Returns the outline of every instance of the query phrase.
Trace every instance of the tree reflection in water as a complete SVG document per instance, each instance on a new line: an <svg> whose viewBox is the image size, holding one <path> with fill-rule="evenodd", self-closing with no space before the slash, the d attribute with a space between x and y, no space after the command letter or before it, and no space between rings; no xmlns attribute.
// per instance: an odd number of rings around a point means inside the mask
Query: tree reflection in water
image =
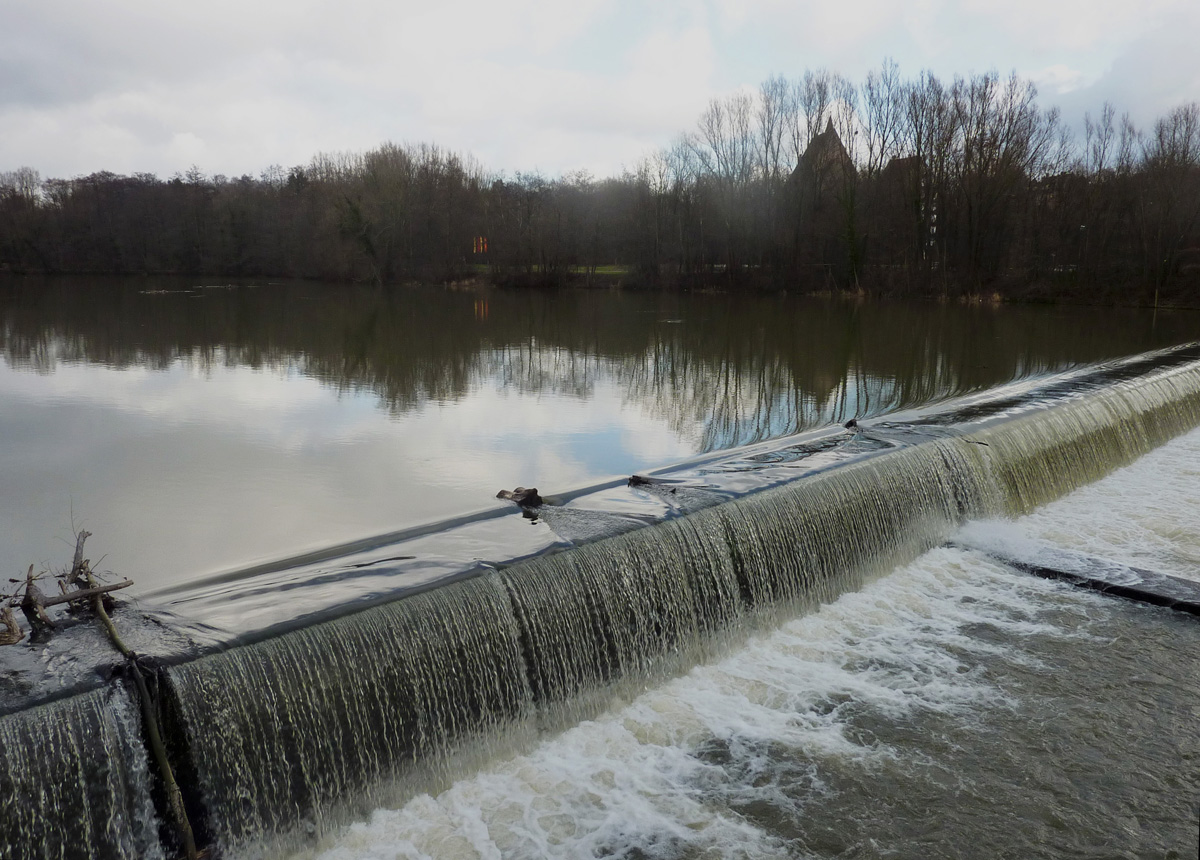
<svg viewBox="0 0 1200 860"><path fill-rule="evenodd" d="M370 391L393 413L404 414L434 402L458 402L483 385L530 394L588 399L600 381L617 385L629 408L640 409L690 441L698 452L740 445L858 416L874 416L1027 377L1189 340L1200 335L1200 319L1194 314L1118 309L886 303L814 297L631 293L618 291L510 291L416 287L393 289L305 284L199 288L194 281L66 280L16 280L0 286L0 347L9 367L49 374L60 362L88 362L115 368L164 369L182 361L202 373L215 366L295 369L341 391Z"/></svg>

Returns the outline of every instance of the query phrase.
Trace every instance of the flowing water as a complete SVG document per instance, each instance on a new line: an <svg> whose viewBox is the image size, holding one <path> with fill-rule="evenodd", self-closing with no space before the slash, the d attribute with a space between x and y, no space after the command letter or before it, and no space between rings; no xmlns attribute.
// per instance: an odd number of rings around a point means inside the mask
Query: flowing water
<svg viewBox="0 0 1200 860"><path fill-rule="evenodd" d="M1113 600L1016 573L969 549L936 548L861 589L755 638L736 651L622 703L517 757L497 761L442 792L378 811L332 836L317 853L325 860L360 858L1038 857L1189 858L1200 850L1200 681L1200 626L1193 617ZM1049 542L1200 581L1200 432L1193 432L1109 477L1015 521L972 523L961 536Z"/></svg>
<svg viewBox="0 0 1200 860"><path fill-rule="evenodd" d="M143 578L143 610L118 612L151 676L156 708L199 840L223 856L654 857L1191 856L1196 847L1199 689L1189 670L1200 653L1197 621L1028 578L993 560L997 548L1074 550L1193 579L1200 550L1200 347L1194 345L1092 367L1084 365L1194 338L1191 316L952 306L915 310L798 299L277 288L171 289L22 283L2 287L4 540L22 554L46 535L19 518L67 501L91 531L110 525L133 549L112 563ZM152 856L173 841L159 780L146 766L145 727L91 626L78 625L45 644L0 653L0 857ZM474 500L548 474L566 492L527 521L505 503ZM655 484L607 479L685 459ZM809 433L721 454L719 449L809 429Z"/></svg>
<svg viewBox="0 0 1200 860"><path fill-rule="evenodd" d="M595 716L616 697L629 697L739 645L744 638L831 600L953 538L963 521L1025 512L1136 458L1200 421L1200 364L1194 360L1148 372L1040 410L968 422L957 434L887 451L656 525L514 565L331 622L315 625L186 664L170 672L213 839L232 855L250 854L318 836L358 809L424 790L436 791L481 761ZM1048 627L1026 606L988 627L982 611L1003 598L974 596L966 613L975 620L937 629L912 660L929 662L919 676L954 699L977 691L951 679L961 671L974 683L980 647L1025 666L1019 642L1006 646L1007 629ZM775 840L802 839L802 820L780 821L762 799L718 818L745 829L757 815L770 818L759 855ZM943 571L965 571L959 588L998 572L993 565L960 550L940 549L932 557L933 584ZM872 679L915 671L914 662L876 661L882 651L856 652L839 639L831 646ZM752 764L727 760L744 742L724 731L698 748L684 740L684 754L742 771ZM786 734L784 738L756 738L765 747L746 752L756 763L779 746L790 768L808 767L814 787L847 778L822 772L800 757ZM689 857L688 819L665 833L640 834L636 851ZM848 724L847 738L873 738L881 717L853 696L829 699L826 717L863 711L865 722ZM777 678L751 676L748 684L781 708L795 701L798 678ZM928 569L923 579L878 598L878 606L934 597ZM788 639L790 627L763 647L773 668L806 646ZM955 750L964 743L933 719L901 727L912 737L929 730ZM756 774L725 788L735 793L802 777ZM898 801L910 795L899 774L878 773ZM1008 731L1020 731L1021 720L1048 721L1050 710L1014 718ZM1097 732L1097 726L1067 722L1064 737ZM1084 655L1063 653L1064 671L1074 677ZM1017 768L1035 752L1005 749ZM243 688L262 691L252 699L227 694ZM865 634L853 626L840 634L858 642ZM622 855L620 846L596 846L598 853ZM978 626L980 646L961 630ZM967 656L948 662L961 641ZM1027 661L1054 662L1046 654Z"/></svg>
<svg viewBox="0 0 1200 860"><path fill-rule="evenodd" d="M16 577L31 564L58 565L71 553L73 526L91 531L90 556L147 592L476 511L501 509L496 490L523 485L556 493L691 457L863 416L876 416L1067 369L1200 338L1200 313L1109 309L886 304L779 296L665 295L606 291L520 292L418 288L384 291L345 285L277 284L216 285L150 278L115 280L0 280L0 572Z"/></svg>
<svg viewBox="0 0 1200 860"><path fill-rule="evenodd" d="M37 707L0 720L0 843L0 857L71 858L75 857L162 858L146 753L141 744L138 710L123 687L113 687Z"/></svg>

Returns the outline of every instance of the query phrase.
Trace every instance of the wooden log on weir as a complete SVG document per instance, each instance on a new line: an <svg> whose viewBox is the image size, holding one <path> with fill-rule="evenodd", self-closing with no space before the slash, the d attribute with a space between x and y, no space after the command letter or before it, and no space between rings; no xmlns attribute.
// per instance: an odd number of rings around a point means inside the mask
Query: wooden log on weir
<svg viewBox="0 0 1200 860"><path fill-rule="evenodd" d="M42 595L41 606L46 607L66 603L86 600L134 585L132 580L127 579L117 583L74 590L50 597Z"/></svg>

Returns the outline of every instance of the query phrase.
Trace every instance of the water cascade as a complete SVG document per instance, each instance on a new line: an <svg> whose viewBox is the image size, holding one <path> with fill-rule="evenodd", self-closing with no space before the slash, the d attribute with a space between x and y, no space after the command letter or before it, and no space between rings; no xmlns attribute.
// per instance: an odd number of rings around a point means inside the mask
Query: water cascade
<svg viewBox="0 0 1200 860"><path fill-rule="evenodd" d="M514 565L342 618L230 649L166 670L166 687L193 800L205 811L201 829L227 857L302 843L355 813L442 786L487 757L526 746L541 733L574 724L611 702L723 652L730 643L837 596L947 540L966 519L1023 513L1109 472L1200 423L1200 363L1192 360L1012 416L991 416L957 428L952 435L886 451L648 528ZM39 798L41 825L9 801L0 811L4 836L17 832L20 856L65 856L64 852L27 850L31 831L79 816L93 822L128 818L137 803L129 765L107 775L106 805L92 807L81 777L64 776L62 790L80 792L80 798ZM0 723L6 748L24 750L0 778L0 786L20 786L20 769L45 756L87 773L61 749L76 722L98 719L99 697L48 706L78 711L58 719L62 740L37 739L46 718L32 711ZM134 844L145 834L128 820L110 840ZM119 749L127 734L106 727Z"/></svg>
<svg viewBox="0 0 1200 860"><path fill-rule="evenodd" d="M0 719L0 857L78 858L103 857L136 859L161 857L159 826L151 796L151 780L147 758L140 737L141 729L139 711L128 691L120 685L45 704Z"/></svg>

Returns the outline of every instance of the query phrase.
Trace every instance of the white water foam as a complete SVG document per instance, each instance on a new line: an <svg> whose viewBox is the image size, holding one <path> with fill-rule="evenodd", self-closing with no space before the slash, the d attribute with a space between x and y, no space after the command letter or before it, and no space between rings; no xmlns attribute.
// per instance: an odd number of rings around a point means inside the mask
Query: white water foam
<svg viewBox="0 0 1200 860"><path fill-rule="evenodd" d="M1047 550L1066 550L1070 553L1049 556L1050 566L1090 573L1096 560L1116 563L1113 567L1127 566L1200 581L1200 428L1181 437L1095 483L1081 488L1015 521L985 521L968 524L960 535L965 544L991 549L1009 557L1036 560L1047 555Z"/></svg>
<svg viewBox="0 0 1200 860"><path fill-rule="evenodd" d="M1052 585L1015 577L950 549L939 549L874 585L755 640L722 662L701 668L546 742L527 755L499 763L434 798L422 795L399 810L382 810L341 832L321 856L328 860L356 858L482 858L614 856L671 856L691 852L714 857L762 857L781 851L779 840L729 808L759 802L783 808L796 805L795 781L807 781L810 793L824 791L818 765L824 761L876 773L903 766L906 753L848 732L847 712L867 709L884 718L910 722L931 711L969 719L972 709L1009 707L1009 699L976 669L982 660L1003 655L1008 647L962 633L969 625L985 625L1011 640L1030 635L1083 636L1039 622L1009 605L1013 587L1043 591Z"/></svg>
<svg viewBox="0 0 1200 860"><path fill-rule="evenodd" d="M1200 430L1193 431L1154 451L1132 465L1040 509L1019 522L1024 534L1050 543L1160 573L1200 580Z"/></svg>
<svg viewBox="0 0 1200 860"><path fill-rule="evenodd" d="M1018 739L1028 699L1058 700L1061 666L1046 655L1062 652L1077 660L1112 644L1112 600L1010 571L968 550L941 547L859 591L750 641L731 656L611 708L609 712L546 741L525 755L496 763L438 795L417 797L399 809L383 809L329 837L317 850L321 859L382 858L770 857L836 855L843 850L797 839L810 806L829 805L838 792L863 795L849 816L870 819L875 788L910 783L914 773L952 772L965 744L997 722L1015 725ZM1005 533L1015 540L1040 540L1169 573L1195 576L1200 550L1200 436L1199 430L1015 523L973 525L970 529ZM977 786L1017 784L1046 763L1019 759L1001 774L1003 754L1016 746L1009 739L974 756L998 758L977 764L981 775L952 775L954 797L990 792ZM1071 830L1070 815L1047 811L1054 827ZM861 845L866 857L890 853L870 838ZM1078 763L1052 763L1052 773L1078 774ZM1042 777L1042 789L1056 796L1055 777ZM1046 679L1044 692L1030 687L1029 678ZM932 850L949 857L962 847Z"/></svg>

